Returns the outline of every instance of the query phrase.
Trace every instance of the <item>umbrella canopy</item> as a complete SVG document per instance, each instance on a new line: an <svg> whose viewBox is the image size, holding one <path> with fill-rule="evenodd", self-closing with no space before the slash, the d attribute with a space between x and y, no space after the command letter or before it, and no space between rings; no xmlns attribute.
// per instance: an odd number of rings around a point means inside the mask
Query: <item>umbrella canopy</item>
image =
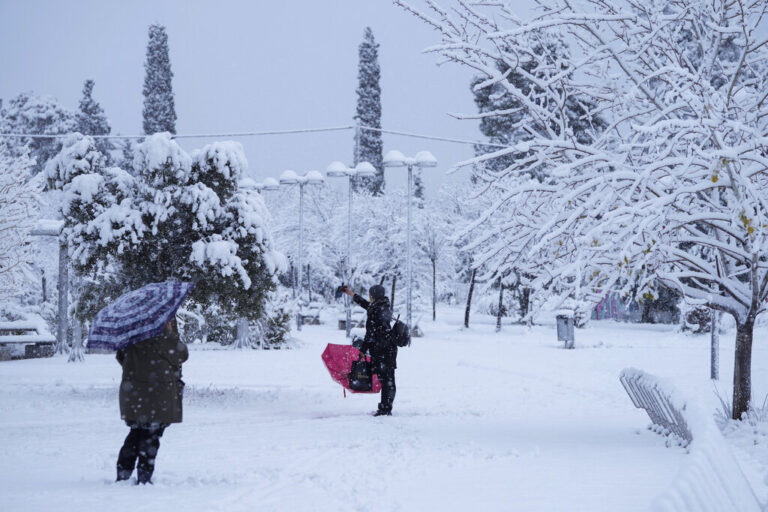
<svg viewBox="0 0 768 512"><path fill-rule="evenodd" d="M348 345L328 344L326 348L322 354L322 358L331 375L332 379L340 384L346 389L354 393L379 393L381 390L381 384L378 379L378 376L374 373L372 379L372 391L355 391L350 388L348 377L351 370L352 362L358 360L360 356L360 352L355 347ZM366 356L365 360L370 362L370 357Z"/></svg>
<svg viewBox="0 0 768 512"><path fill-rule="evenodd" d="M166 323L175 316L177 310L193 287L193 283L169 281L160 283L152 283L123 295L101 310L94 319L88 337L88 347L117 350L132 344L152 338L161 334Z"/></svg>

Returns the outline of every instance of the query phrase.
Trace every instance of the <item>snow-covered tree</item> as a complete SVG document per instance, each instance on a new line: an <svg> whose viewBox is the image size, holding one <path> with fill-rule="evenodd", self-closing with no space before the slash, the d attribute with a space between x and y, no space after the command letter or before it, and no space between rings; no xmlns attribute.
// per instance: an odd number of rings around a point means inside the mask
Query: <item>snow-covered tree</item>
<svg viewBox="0 0 768 512"><path fill-rule="evenodd" d="M118 139L116 145L120 152L120 156L118 158L118 166L133 175L133 156L135 149L135 143L130 139L126 138L124 139Z"/></svg>
<svg viewBox="0 0 768 512"><path fill-rule="evenodd" d="M372 30L366 26L363 42L359 45L359 60L356 114L354 118L360 125L377 129L381 129L381 103L380 70L378 59L378 43L375 42ZM354 164L365 161L371 163L377 171L376 176L369 178L356 178L354 183L356 191L363 187L375 195L381 194L384 189L384 173L382 151L383 147L381 131L361 129L356 132L354 154Z"/></svg>
<svg viewBox="0 0 768 512"><path fill-rule="evenodd" d="M145 76L143 88L144 101L143 114L143 125L144 133L148 135L161 132L176 133L175 123L177 119L175 111L172 83L173 74L171 70L167 34L164 26L154 24L149 26L149 39L147 47L145 66Z"/></svg>
<svg viewBox="0 0 768 512"><path fill-rule="evenodd" d="M30 171L34 163L22 146L18 156L13 156L5 141L0 140L0 241L0 300L6 300L20 294L22 286L29 283L33 277L30 269L35 253L30 234L36 222L38 209L41 200L39 193L40 189L38 180L30 180Z"/></svg>
<svg viewBox="0 0 768 512"><path fill-rule="evenodd" d="M77 121L77 131L85 135L107 135L111 133L111 128L102 108L95 100L92 95L95 84L93 80L89 79L84 82L82 94L79 105L79 109L76 115ZM109 159L113 148L111 142L105 139L95 139L98 150Z"/></svg>
<svg viewBox="0 0 768 512"><path fill-rule="evenodd" d="M516 151L531 154L490 179L488 186L499 194L484 219L501 211L504 221L489 231L506 245L493 247L508 266L539 261L535 283L574 300L594 299L607 289L619 288L652 294L657 279L680 292L686 301L732 314L737 325L734 372L733 417L739 420L751 401L751 356L754 324L768 297L768 129L768 44L757 27L768 14L768 3L748 0L724 1L685 0L609 2L598 0L587 3L551 1L532 22L520 21L505 4L472 5L459 1L460 21L431 1L436 17L417 13L440 32L444 41L435 49L448 59L465 63L506 89L544 129L532 139L476 159L471 164ZM564 110L543 108L574 96L591 98L609 127L582 143ZM504 77L495 64L500 61L524 74L522 63L536 62L538 90L527 95ZM563 38L578 43L579 54L553 66L534 51L538 44ZM520 181L518 177L538 168L546 169L545 180Z"/></svg>
<svg viewBox="0 0 768 512"><path fill-rule="evenodd" d="M74 132L77 128L77 122L75 114L58 103L56 99L49 96L38 96L31 93L22 93L9 101L6 108L0 112L0 133L52 135L60 135ZM15 137L7 139L8 148L14 156L19 156L28 150L30 155L34 160L34 164L30 170L33 175L39 173L44 167L48 160L58 153L61 147L61 138L47 138Z"/></svg>
<svg viewBox="0 0 768 512"><path fill-rule="evenodd" d="M210 305L232 320L242 317L254 320L262 317L267 294L274 288L273 275L282 265L282 257L272 249L269 231L270 215L258 193L238 190L237 184L247 164L240 144L226 142L214 143L190 155L183 151L167 133L152 135L136 146L134 161L135 177L120 168L107 167L92 138L76 134L47 168L48 177L63 193L63 214L66 221L64 232L69 243L72 265L86 284L78 302L77 314L86 320L118 293L153 282L175 279L196 281L197 285L191 295L191 303L205 308Z"/></svg>
<svg viewBox="0 0 768 512"><path fill-rule="evenodd" d="M451 202L446 191L442 190L436 199L430 201L426 201L417 218L414 241L416 256L420 259L426 259L429 264L429 277L425 280L430 284L422 287L426 289L431 288L432 320L436 319L437 302L444 293L449 292L451 281L459 264L457 247L454 237L459 220L450 209ZM423 275L420 281L424 282Z"/></svg>

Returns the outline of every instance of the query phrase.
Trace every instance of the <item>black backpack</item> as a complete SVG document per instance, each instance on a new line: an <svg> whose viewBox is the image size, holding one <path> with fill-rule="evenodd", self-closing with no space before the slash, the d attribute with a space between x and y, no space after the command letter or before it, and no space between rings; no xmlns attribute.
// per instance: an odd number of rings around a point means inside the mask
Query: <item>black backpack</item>
<svg viewBox="0 0 768 512"><path fill-rule="evenodd" d="M409 346L411 341L410 331L408 326L403 322L399 321L399 315L394 324L391 328L390 333L390 341L398 347L402 347Z"/></svg>

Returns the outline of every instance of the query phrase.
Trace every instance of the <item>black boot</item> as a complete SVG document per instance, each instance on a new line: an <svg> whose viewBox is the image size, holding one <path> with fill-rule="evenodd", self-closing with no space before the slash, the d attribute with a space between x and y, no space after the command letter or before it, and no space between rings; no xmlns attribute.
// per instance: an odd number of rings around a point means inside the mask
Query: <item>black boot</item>
<svg viewBox="0 0 768 512"><path fill-rule="evenodd" d="M374 414L372 415L376 417L379 416L391 416L391 407L389 407L384 404L380 403L377 410Z"/></svg>
<svg viewBox="0 0 768 512"><path fill-rule="evenodd" d="M153 482L151 480L152 472L148 472L139 470L137 472L137 480L136 485L142 484L143 485L148 484L153 485Z"/></svg>

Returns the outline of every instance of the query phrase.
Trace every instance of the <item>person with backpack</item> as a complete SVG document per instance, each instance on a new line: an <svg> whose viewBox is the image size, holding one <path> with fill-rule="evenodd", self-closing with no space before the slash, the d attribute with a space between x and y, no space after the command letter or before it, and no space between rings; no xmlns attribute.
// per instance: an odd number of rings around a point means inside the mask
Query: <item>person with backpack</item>
<svg viewBox="0 0 768 512"><path fill-rule="evenodd" d="M377 375L382 385L380 402L374 416L391 416L392 409L396 391L395 374L398 346L390 337L392 314L390 303L383 286L374 284L369 290L369 301L350 290L349 286L344 286L343 292L352 297L355 302L367 311L366 334L360 350L364 353L370 351L373 370Z"/></svg>

